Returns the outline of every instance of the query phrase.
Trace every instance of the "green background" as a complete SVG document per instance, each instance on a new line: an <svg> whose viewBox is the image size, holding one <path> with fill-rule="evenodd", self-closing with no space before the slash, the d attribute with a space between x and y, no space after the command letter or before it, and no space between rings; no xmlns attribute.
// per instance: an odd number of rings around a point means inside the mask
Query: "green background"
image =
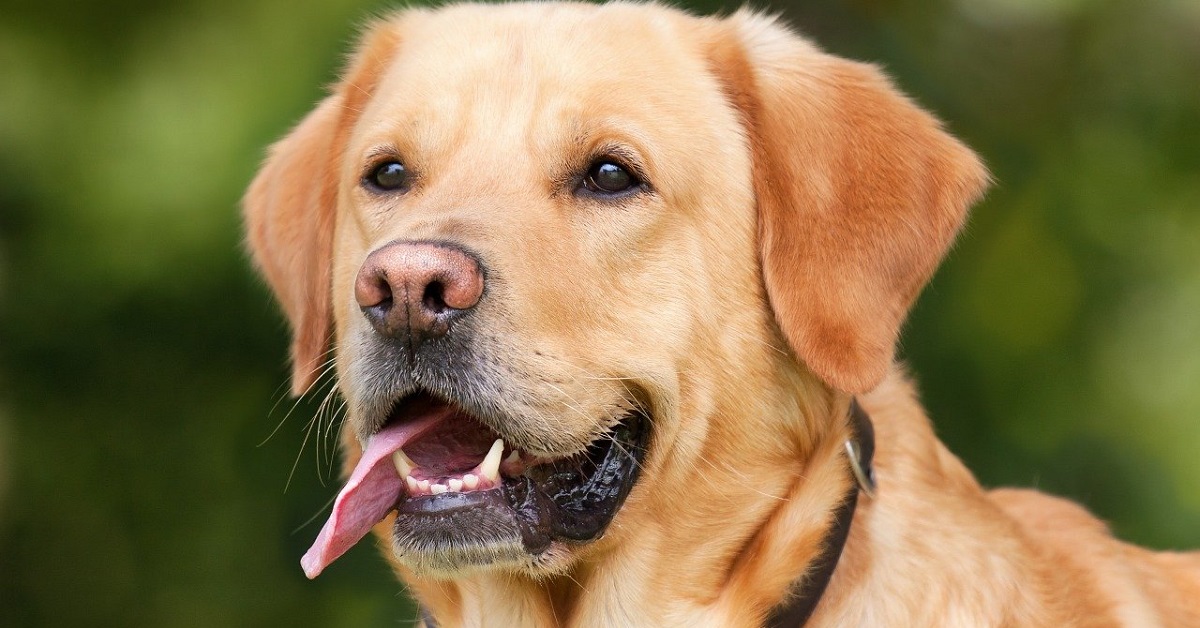
<svg viewBox="0 0 1200 628"><path fill-rule="evenodd" d="M413 616L402 591L368 543L356 549L313 584L304 580L297 562L320 523L308 523L332 494L329 441L303 436L317 403L304 401L286 418L285 325L240 247L238 199L269 144L318 101L360 23L386 4L343 0L309 4L271 0L0 3L0 624L7 626L404 626ZM986 484L1034 486L1084 502L1126 539L1159 548L1200 547L1200 3L1194 0L817 0L775 6L831 52L883 64L902 86L983 156L998 180L915 312L902 344L940 434Z"/></svg>

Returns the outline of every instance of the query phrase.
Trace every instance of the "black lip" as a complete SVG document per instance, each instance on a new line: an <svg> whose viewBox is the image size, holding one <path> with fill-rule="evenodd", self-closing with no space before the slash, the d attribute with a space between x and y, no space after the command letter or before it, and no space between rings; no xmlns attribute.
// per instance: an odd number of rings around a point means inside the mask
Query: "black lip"
<svg viewBox="0 0 1200 628"><path fill-rule="evenodd" d="M500 487L485 491L422 496L399 501L394 528L394 545L399 555L435 552L448 545L484 547L496 544L520 544L526 554L537 557L555 541L586 542L600 537L634 486L646 453L650 422L641 412L633 412L624 419L606 435L596 440L585 453L535 467L518 477L503 477Z"/></svg>

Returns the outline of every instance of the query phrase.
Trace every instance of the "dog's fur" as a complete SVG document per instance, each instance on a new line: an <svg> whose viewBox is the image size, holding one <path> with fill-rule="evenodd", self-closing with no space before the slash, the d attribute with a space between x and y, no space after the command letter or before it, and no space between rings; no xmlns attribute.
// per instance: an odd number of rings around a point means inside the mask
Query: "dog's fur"
<svg viewBox="0 0 1200 628"><path fill-rule="evenodd" d="M293 325L294 392L309 388L334 332L338 381L348 407L346 455L356 460L362 392L372 386L371 333L353 298L353 280L368 253L395 238L450 240L478 253L489 272L488 294L478 313L480 349L502 373L505 397L529 448L558 453L577 451L600 434L636 390L653 420L652 440L639 481L602 539L580 546L557 545L536 565L503 564L432 579L397 564L397 572L443 626L756 626L806 572L852 479L842 452L850 396L856 394L876 424L878 495L861 499L844 552L811 626L1200 626L1200 557L1145 551L1116 541L1099 521L1069 502L1022 490L985 491L937 438L892 354L901 322L987 183L979 160L870 66L829 56L772 19L743 10L727 18L698 18L656 5L463 5L403 12L370 27L332 94L276 147L246 195L250 248ZM651 190L613 203L573 193L573 183L596 155L615 150L642 169ZM382 145L402 156L417 182L402 196L373 196L358 185L369 154Z"/></svg>

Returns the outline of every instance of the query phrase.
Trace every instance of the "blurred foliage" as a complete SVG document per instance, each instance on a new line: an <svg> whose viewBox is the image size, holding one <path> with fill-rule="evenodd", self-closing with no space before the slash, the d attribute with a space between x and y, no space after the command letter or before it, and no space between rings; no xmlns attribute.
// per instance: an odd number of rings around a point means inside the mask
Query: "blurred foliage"
<svg viewBox="0 0 1200 628"><path fill-rule="evenodd" d="M15 3L0 1L0 622L7 626L350 626L403 624L413 614L398 585L371 547L358 547L316 584L305 582L296 562L319 525L308 521L333 494L328 442L304 441L304 427L317 405L285 400L285 326L241 250L237 202L269 142L281 135L319 98L360 23L383 4L348 0L299 5L279 0L212 0ZM776 7L833 53L881 63L908 93L938 114L988 161L997 183L913 315L902 347L942 437L987 484L1033 485L1081 501L1111 523L1122 537L1159 548L1200 546L1200 287L1200 3L1190 0L815 0Z"/></svg>

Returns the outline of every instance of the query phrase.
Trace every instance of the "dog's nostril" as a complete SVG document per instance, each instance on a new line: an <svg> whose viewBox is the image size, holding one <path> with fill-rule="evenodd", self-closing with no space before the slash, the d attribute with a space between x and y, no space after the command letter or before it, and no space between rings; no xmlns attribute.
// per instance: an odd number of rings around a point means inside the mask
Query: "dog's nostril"
<svg viewBox="0 0 1200 628"><path fill-rule="evenodd" d="M422 302L424 307L431 312L440 314L450 308L445 301L445 286L441 281L435 280L428 283L423 293Z"/></svg>
<svg viewBox="0 0 1200 628"><path fill-rule="evenodd" d="M385 274L381 272L377 278L376 283L376 293L374 296L376 302L374 306L387 310L391 307L393 300L393 296L392 287Z"/></svg>
<svg viewBox="0 0 1200 628"><path fill-rule="evenodd" d="M388 297L372 305L360 306L360 309L369 322L377 329L385 329L389 326L388 319L393 308L394 302L392 298Z"/></svg>
<svg viewBox="0 0 1200 628"><path fill-rule="evenodd" d="M361 309L365 309L383 306L384 311L390 309L393 296L392 287L384 270L379 268L372 268L361 271L356 282L354 291L356 300Z"/></svg>

